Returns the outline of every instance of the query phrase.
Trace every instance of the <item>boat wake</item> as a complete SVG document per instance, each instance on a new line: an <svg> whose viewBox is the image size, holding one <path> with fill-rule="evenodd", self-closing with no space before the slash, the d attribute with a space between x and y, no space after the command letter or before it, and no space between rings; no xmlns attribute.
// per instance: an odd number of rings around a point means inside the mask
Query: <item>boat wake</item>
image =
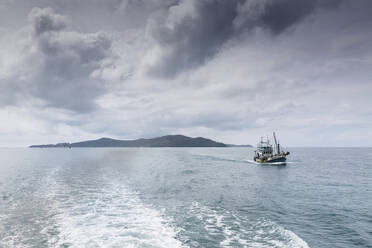
<svg viewBox="0 0 372 248"><path fill-rule="evenodd" d="M286 162L281 162L265 163L260 163L253 160L246 160L244 161L252 164L267 165L284 165L292 163L293 162L284 161Z"/></svg>
<svg viewBox="0 0 372 248"><path fill-rule="evenodd" d="M41 232L48 237L48 246L53 247L162 247L166 248L171 247L186 247L176 237L178 232L176 227L172 223L172 219L166 216L163 211L147 205L142 202L137 193L130 190L122 183L104 182L104 184L98 187L90 187L93 185L81 185L77 188L71 188L64 185L54 184L49 192L50 196L55 198L54 203L50 211L52 218L53 225L49 225Z"/></svg>
<svg viewBox="0 0 372 248"><path fill-rule="evenodd" d="M289 161L280 162L262 163L257 162L253 160L245 159L236 159L221 157L208 155L204 155L199 154L193 156L197 156L203 159L206 159L218 161L223 161L235 163L246 163L264 165L284 165L294 163Z"/></svg>
<svg viewBox="0 0 372 248"><path fill-rule="evenodd" d="M273 247L280 248L309 248L308 244L294 233L265 218L260 218L253 221L227 210L220 208L210 208L199 203L194 202L188 210L188 223L184 224L189 226L191 230L182 230L180 233L181 239L190 240L202 240L208 243L210 247L254 247L269 248ZM205 244L194 241L190 247L203 247ZM198 236L198 239L193 238L194 234ZM192 232L193 229L198 232Z"/></svg>

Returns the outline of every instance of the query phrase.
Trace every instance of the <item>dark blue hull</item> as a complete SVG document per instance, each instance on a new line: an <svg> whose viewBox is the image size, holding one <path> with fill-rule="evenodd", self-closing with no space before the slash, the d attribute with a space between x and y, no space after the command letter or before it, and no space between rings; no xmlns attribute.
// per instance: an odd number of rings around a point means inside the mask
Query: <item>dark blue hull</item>
<svg viewBox="0 0 372 248"><path fill-rule="evenodd" d="M268 160L267 163L273 163L286 162L286 157L277 157L279 158L275 158L271 160Z"/></svg>
<svg viewBox="0 0 372 248"><path fill-rule="evenodd" d="M259 163L282 163L286 162L286 156L284 155L280 155L282 156L266 157L262 158L264 159L260 158L255 158L254 160Z"/></svg>

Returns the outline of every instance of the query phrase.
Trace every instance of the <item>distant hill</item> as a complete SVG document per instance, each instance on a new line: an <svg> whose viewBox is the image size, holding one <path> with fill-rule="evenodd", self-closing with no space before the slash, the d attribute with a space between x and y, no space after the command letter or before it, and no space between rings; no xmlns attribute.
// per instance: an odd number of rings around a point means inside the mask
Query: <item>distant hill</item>
<svg viewBox="0 0 372 248"><path fill-rule="evenodd" d="M120 140L108 138L102 138L95 140L91 140L73 143L60 143L56 144L36 145L31 145L30 148L41 148L64 147L227 147L228 145L208 139L200 137L194 138L189 137L181 135L167 135L165 136L148 139L124 140Z"/></svg>

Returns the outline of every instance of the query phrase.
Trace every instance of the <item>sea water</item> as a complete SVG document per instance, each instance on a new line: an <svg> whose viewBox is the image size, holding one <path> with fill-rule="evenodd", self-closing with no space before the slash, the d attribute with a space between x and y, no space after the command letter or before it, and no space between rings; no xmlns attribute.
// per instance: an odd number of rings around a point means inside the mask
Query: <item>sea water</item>
<svg viewBox="0 0 372 248"><path fill-rule="evenodd" d="M372 247L372 148L289 148L290 154L287 165L264 165L252 163L253 149L247 148L52 148L48 149L0 149L0 247L205 247L291 247L295 248L320 247Z"/></svg>

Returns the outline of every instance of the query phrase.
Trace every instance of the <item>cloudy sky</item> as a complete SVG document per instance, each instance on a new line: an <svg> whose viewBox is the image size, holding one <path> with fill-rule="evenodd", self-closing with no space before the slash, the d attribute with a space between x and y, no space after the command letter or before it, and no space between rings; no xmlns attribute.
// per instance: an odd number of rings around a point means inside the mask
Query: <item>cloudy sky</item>
<svg viewBox="0 0 372 248"><path fill-rule="evenodd" d="M96 0L0 0L0 146L24 146L41 143L71 142L102 137L126 139L174 134L206 137L229 143L255 144L259 137L277 131L282 144L289 146L372 146L372 1L366 0Z"/></svg>

